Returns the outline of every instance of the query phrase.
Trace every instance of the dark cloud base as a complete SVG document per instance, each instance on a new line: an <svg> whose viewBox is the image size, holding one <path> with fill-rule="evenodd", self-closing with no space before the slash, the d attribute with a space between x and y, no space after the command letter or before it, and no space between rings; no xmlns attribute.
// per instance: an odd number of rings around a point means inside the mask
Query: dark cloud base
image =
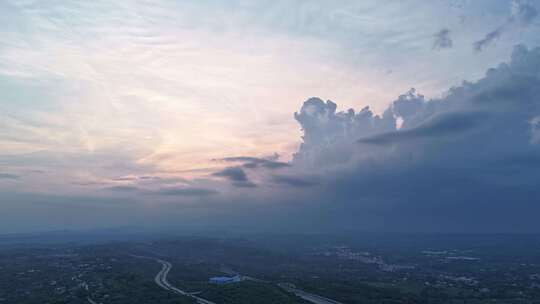
<svg viewBox="0 0 540 304"><path fill-rule="evenodd" d="M514 49L511 62L489 70L485 77L474 83L465 82L462 86L450 89L444 98L428 100L413 90L401 96L381 115L375 115L367 108L360 111L336 112L336 105L330 101L324 102L317 98L309 99L295 116L304 130L304 141L294 160L294 167L301 172L318 172L322 177L321 186L315 191L313 209L306 213L323 220L323 224L334 228L397 231L470 232L540 232L540 224L533 215L540 213L540 162L539 132L537 125L540 120L540 48L529 50L521 45ZM399 118L402 122L401 127L397 127Z"/></svg>

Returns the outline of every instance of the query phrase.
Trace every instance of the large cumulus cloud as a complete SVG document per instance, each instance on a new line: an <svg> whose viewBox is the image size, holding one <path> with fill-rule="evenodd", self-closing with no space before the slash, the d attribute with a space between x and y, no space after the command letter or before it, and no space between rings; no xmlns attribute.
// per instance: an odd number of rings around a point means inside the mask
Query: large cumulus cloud
<svg viewBox="0 0 540 304"><path fill-rule="evenodd" d="M345 112L336 112L337 106L334 102L330 101L325 102L319 98L314 97L307 100L303 105L299 112L295 113L294 116L301 126L304 134L303 141L298 152L294 156L294 161L296 165L317 165L317 163L330 163L347 161L349 157L357 148L351 138L362 136L368 136L379 133L395 130L396 124L392 112L387 110L382 116L375 115L367 106L357 113L352 108Z"/></svg>
<svg viewBox="0 0 540 304"><path fill-rule="evenodd" d="M444 97L430 100L412 90L401 96L380 115L374 115L367 107L358 113L352 111L336 112L336 104L316 98L307 100L295 117L304 130L304 142L292 162L299 172L319 172L326 182L318 196L320 214L331 223L356 227L375 227L391 230L494 231L540 231L540 225L534 215L540 213L540 186L540 147L539 143L540 99L540 48L530 49L517 45L510 61L487 71L485 77L473 83L467 82L448 91Z"/></svg>

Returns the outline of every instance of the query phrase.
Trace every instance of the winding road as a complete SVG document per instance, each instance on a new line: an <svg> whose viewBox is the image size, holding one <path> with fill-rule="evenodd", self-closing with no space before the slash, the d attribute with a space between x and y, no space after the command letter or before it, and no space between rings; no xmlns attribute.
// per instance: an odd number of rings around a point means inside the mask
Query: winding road
<svg viewBox="0 0 540 304"><path fill-rule="evenodd" d="M215 303L197 296L193 293L186 292L177 288L168 282L167 277L169 273L172 268L172 264L170 262L160 259L143 256L132 255L132 257L150 259L154 260L161 264L162 268L155 277L154 282L159 286L164 289L175 293L180 295L189 297L195 299L198 304L217 304Z"/></svg>
<svg viewBox="0 0 540 304"><path fill-rule="evenodd" d="M198 304L215 304L217 303L196 296L197 292L187 292L177 288L168 282L167 277L173 265L170 262L160 259L145 256L131 255L132 257L139 258L150 259L156 261L162 265L161 270L156 275L154 280L157 285L166 290L171 291L177 294L195 299ZM292 287L286 284L277 284L283 289L296 295L305 300L315 304L343 304L343 303L298 289ZM250 277L244 277L245 279L262 282L263 281Z"/></svg>

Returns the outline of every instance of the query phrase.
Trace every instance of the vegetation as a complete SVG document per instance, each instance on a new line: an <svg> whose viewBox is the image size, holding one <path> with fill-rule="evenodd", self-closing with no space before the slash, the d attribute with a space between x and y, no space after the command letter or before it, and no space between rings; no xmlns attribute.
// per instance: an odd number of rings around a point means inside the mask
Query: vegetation
<svg viewBox="0 0 540 304"><path fill-rule="evenodd" d="M355 242L310 239L305 241L298 239L287 244L265 240L263 247L256 241L212 239L182 239L141 243L115 243L82 246L74 244L0 249L0 304L16 303L29 304L89 304L88 298L103 304L149 303L154 304L193 304L193 299L176 294L157 285L153 279L162 267L153 257L168 260L173 266L167 278L170 283L183 290L197 292L200 297L222 304L306 303L304 300L278 286L298 289L349 304L540 304L540 237L526 236L526 242L516 242L517 237L491 237L482 243L483 237L433 240L423 240L419 237L410 236L411 241L403 242L401 238L392 244L386 236L385 243L359 239ZM247 280L239 283L219 286L208 284L208 277L238 273L259 280Z"/></svg>
<svg viewBox="0 0 540 304"><path fill-rule="evenodd" d="M255 303L260 304L288 304L309 303L291 293L289 293L274 285L270 284L252 282L248 281L245 281L240 283L209 287L206 291L201 294L202 297L221 304L251 304Z"/></svg>

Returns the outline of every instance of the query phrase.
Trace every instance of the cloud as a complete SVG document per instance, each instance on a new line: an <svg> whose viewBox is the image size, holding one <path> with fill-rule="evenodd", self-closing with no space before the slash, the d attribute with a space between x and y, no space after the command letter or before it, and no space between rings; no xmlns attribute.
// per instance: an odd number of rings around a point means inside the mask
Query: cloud
<svg viewBox="0 0 540 304"><path fill-rule="evenodd" d="M257 184L253 182L249 181L244 181L246 182L234 182L233 185L237 187L246 188L253 188L257 187Z"/></svg>
<svg viewBox="0 0 540 304"><path fill-rule="evenodd" d="M356 141L382 144L393 142L401 142L408 148L411 141L419 138L428 139L425 143L414 143L429 145L433 140L443 139L448 142L474 140L479 142L468 143L464 148L469 148L496 135L486 136L486 132L499 132L498 137L519 131L521 136L510 136L506 138L517 144L516 149L521 147L530 148L531 139L535 136L538 125L538 114L540 106L536 100L540 93L538 87L538 76L540 69L540 47L530 50L523 46L515 46L510 63L503 63L497 68L488 70L485 77L474 83L464 82L462 86L451 88L444 97L428 100L413 89L398 97L381 115L374 115L367 107L357 113L353 110L336 112L337 105L330 101L325 102L317 98L311 98L305 101L299 113L294 115L304 131L303 142L293 162L293 167L304 163L308 156L314 164L320 166L331 165L358 154L358 147L350 144ZM371 150L367 147L363 147L362 154L375 156L382 151L377 149ZM453 137L448 136L464 133L473 133L471 138ZM336 155L335 162L331 162L328 154ZM402 121L400 126L396 125L398 120Z"/></svg>
<svg viewBox="0 0 540 304"><path fill-rule="evenodd" d="M529 26L533 21L537 17L538 13L537 9L527 0L513 0L511 4L511 20L518 23L523 26Z"/></svg>
<svg viewBox="0 0 540 304"><path fill-rule="evenodd" d="M448 29L442 29L433 35L435 39L433 43L433 49L439 50L443 49L452 48L453 44L453 42L451 38L450 37L450 30Z"/></svg>
<svg viewBox="0 0 540 304"><path fill-rule="evenodd" d="M164 177L153 175L127 175L123 176L117 177L111 179L110 181L115 182L126 182L134 184L143 185L141 184L148 185L154 185L169 184L184 183L189 181L185 179L178 177Z"/></svg>
<svg viewBox="0 0 540 304"><path fill-rule="evenodd" d="M357 142L363 143L376 144L390 144L402 141L408 141L416 139L435 137L440 139L440 137L454 135L468 131L476 127L481 124L482 120L486 118L486 113L478 112L469 113L465 112L459 113L447 113L436 116L420 126L413 128L400 131L396 131L385 133L375 135L367 138L361 139Z"/></svg>
<svg viewBox="0 0 540 304"><path fill-rule="evenodd" d="M534 198L540 197L540 190L537 185L540 178L540 145L538 138L540 119L540 48L530 49L518 45L512 53L511 60L487 71L485 75L474 82L466 82L450 89L441 97L429 99L412 89L397 97L378 115L366 107L361 110L339 110L336 103L314 97L305 101L294 116L303 131L302 143L292 161L279 170L251 170L243 164L254 163L256 168L263 168L264 163L278 159L240 156L221 160L232 165L212 174L213 179L187 182L182 186L167 187L159 179L153 184L138 184L147 176L153 176L154 168L118 172L116 176L124 177L117 181L105 180L109 185L136 186L142 195L129 195L132 188L117 188L117 193L133 200L152 201L152 208L140 208L141 219L146 219L149 212L156 212L160 223L197 222L203 225L233 225L247 230L262 229L286 231L337 231L350 230L456 232L540 232L540 224L537 219L540 208ZM180 201L198 200L195 209L192 204L159 204L172 199ZM116 206L106 206L123 218L128 207L115 211ZM231 190L229 184L238 187L251 187L250 191ZM275 225L275 218L280 218L280 226ZM250 178L256 178L257 186L252 182Z"/></svg>
<svg viewBox="0 0 540 304"><path fill-rule="evenodd" d="M18 179L21 177L19 176L14 174L6 173L0 173L0 179L9 179L11 180Z"/></svg>
<svg viewBox="0 0 540 304"><path fill-rule="evenodd" d="M139 191L141 190L137 187L133 186L111 186L113 187L109 187L106 189L112 191L125 192L134 192Z"/></svg>
<svg viewBox="0 0 540 304"><path fill-rule="evenodd" d="M345 112L336 112L337 105L331 101L324 101L319 98L313 97L304 102L299 112L294 113L295 118L301 126L303 133L303 141L298 152L294 155L293 164L298 165L301 163L305 165L323 165L327 163L342 162L348 161L353 154L355 148L351 136L360 138L370 136L379 133L395 130L396 124L393 114L390 110L385 111L382 116L376 115L367 107L356 113L352 108Z"/></svg>
<svg viewBox="0 0 540 304"><path fill-rule="evenodd" d="M246 156L228 157L219 159L226 162L237 162L242 163L243 167L251 169L260 167L268 169L278 169L288 167L290 167L290 164L283 162L276 161L280 156L276 154L270 159Z"/></svg>
<svg viewBox="0 0 540 304"><path fill-rule="evenodd" d="M406 120L410 120L424 105L425 107L426 100L424 96L420 94L412 87L408 92L399 96L397 100L392 103L391 109L395 116L400 117Z"/></svg>
<svg viewBox="0 0 540 304"><path fill-rule="evenodd" d="M486 34L484 38L473 43L474 50L478 52L484 51L485 47L486 47L494 42L499 39L502 34L506 29L506 26L502 26Z"/></svg>
<svg viewBox="0 0 540 304"><path fill-rule="evenodd" d="M313 179L302 177L296 176L276 175L278 176L273 176L272 181L273 183L290 186L293 187L298 187L302 188L307 187L312 187L318 185L318 182L317 182Z"/></svg>
<svg viewBox="0 0 540 304"><path fill-rule="evenodd" d="M532 118L530 122L531 126L531 132L532 134L531 139L531 143L536 144L540 144L540 116L535 116L537 117Z"/></svg>
<svg viewBox="0 0 540 304"><path fill-rule="evenodd" d="M126 175L128 176L123 176L114 178L111 180L116 181L135 181L139 179L139 177L132 175Z"/></svg>
<svg viewBox="0 0 540 304"><path fill-rule="evenodd" d="M191 187L177 188L170 187L172 188L165 188L155 191L148 193L155 195L174 196L197 197L201 197L215 195L219 193L218 191L212 189Z"/></svg>
<svg viewBox="0 0 540 304"><path fill-rule="evenodd" d="M506 32L518 29L523 29L529 27L538 14L538 12L534 6L530 4L530 2L526 0L513 0L511 3L511 14L505 22L494 30L487 33L485 37L473 43L474 49L478 52L483 50L501 37Z"/></svg>
<svg viewBox="0 0 540 304"><path fill-rule="evenodd" d="M212 174L214 176L221 177L225 178L233 183L233 185L240 187L257 187L254 183L250 181L247 175L243 169L239 167L229 167L217 172L216 172Z"/></svg>
<svg viewBox="0 0 540 304"><path fill-rule="evenodd" d="M491 70L480 81L459 85L443 97L430 100L412 90L391 101L411 84L430 89L426 94L432 96L445 84L465 75L477 79L479 70L508 54L501 48L495 56L455 57L440 65L438 56L424 56L425 45L417 42L419 36L437 40L434 46L460 48L456 31L445 32L438 18L454 14L437 2L412 1L406 15L400 2L382 5L378 1L314 2L307 6L302 2L276 4L261 2L251 5L215 1L208 5L183 2L132 3L121 7L108 1L85 6L65 2L43 5L14 2L3 4L1 61L3 105L0 121L0 167L15 172L27 172L26 168L43 168L47 173L40 177L24 174L25 183L5 183L7 187L18 186L20 191L87 192L113 185L132 185L156 196L141 196L155 203L160 196L195 197L231 203L207 211L233 210L240 216L261 222L265 217L255 217L244 202L272 202L266 211L298 205L297 222L318 227L329 226L373 227L382 222L389 229L429 229L438 225L427 221L450 213L454 217L440 221L441 230L473 224L466 213L495 212L499 208L508 214L526 205L524 192L535 198L536 190L527 186L535 181L536 163L531 161L540 140L537 119L538 57L535 50L517 51L511 62ZM485 29L486 22L474 22L485 9L484 5L467 6L468 32L489 33L479 50L521 28L531 28L537 17L536 9L522 1L515 1L508 21ZM344 111L334 102L316 98L309 99L294 116L303 131L303 143L290 163L243 155L262 155L266 151L289 150L299 139L290 133L292 121L284 122L292 105L309 94L341 99L347 104L363 104L367 99L377 103L371 108ZM218 155L242 155L225 160L225 166L239 167L244 172L245 180L230 174L205 185L164 180L173 173L196 178L218 170L206 161ZM294 197L276 185L303 185L317 175L316 186L295 188ZM452 113L487 113L469 122L457 119ZM230 182L239 187L254 186L253 179L259 186L249 191L227 191ZM358 139L379 139L393 144L357 144ZM142 178L160 170L168 170L158 179ZM80 181L94 181L88 187L70 186ZM509 208L502 203L502 197L517 203ZM141 60L142 53L160 60ZM524 160L510 166L508 159L518 159ZM502 218L501 222L511 224L513 219ZM130 212L121 212L121 219L127 218ZM401 216L418 210L419 215ZM80 207L73 199L73 211Z"/></svg>
<svg viewBox="0 0 540 304"><path fill-rule="evenodd" d="M218 172L213 173L212 175L220 177L223 177L229 180L236 182L243 182L248 181L248 178L245 172L241 168L237 167L230 167L222 170Z"/></svg>
<svg viewBox="0 0 540 304"><path fill-rule="evenodd" d="M453 87L442 97L428 100L413 89L400 96L379 116L365 110L356 114L353 110L338 112L336 104L312 98L305 102L296 117L304 130L304 142L293 161L289 175L316 174L321 177L319 186L310 188L312 195L301 200L310 200L316 210L303 209L305 217L324 218L323 223L336 227L418 231L489 232L500 231L540 231L540 225L531 214L540 212L540 207L531 198L540 197L537 181L540 177L540 144L538 140L540 109L540 48L528 49L523 46L515 46L510 61L488 71L484 77L475 82L464 82L461 86ZM358 141L371 144L352 144Z"/></svg>

